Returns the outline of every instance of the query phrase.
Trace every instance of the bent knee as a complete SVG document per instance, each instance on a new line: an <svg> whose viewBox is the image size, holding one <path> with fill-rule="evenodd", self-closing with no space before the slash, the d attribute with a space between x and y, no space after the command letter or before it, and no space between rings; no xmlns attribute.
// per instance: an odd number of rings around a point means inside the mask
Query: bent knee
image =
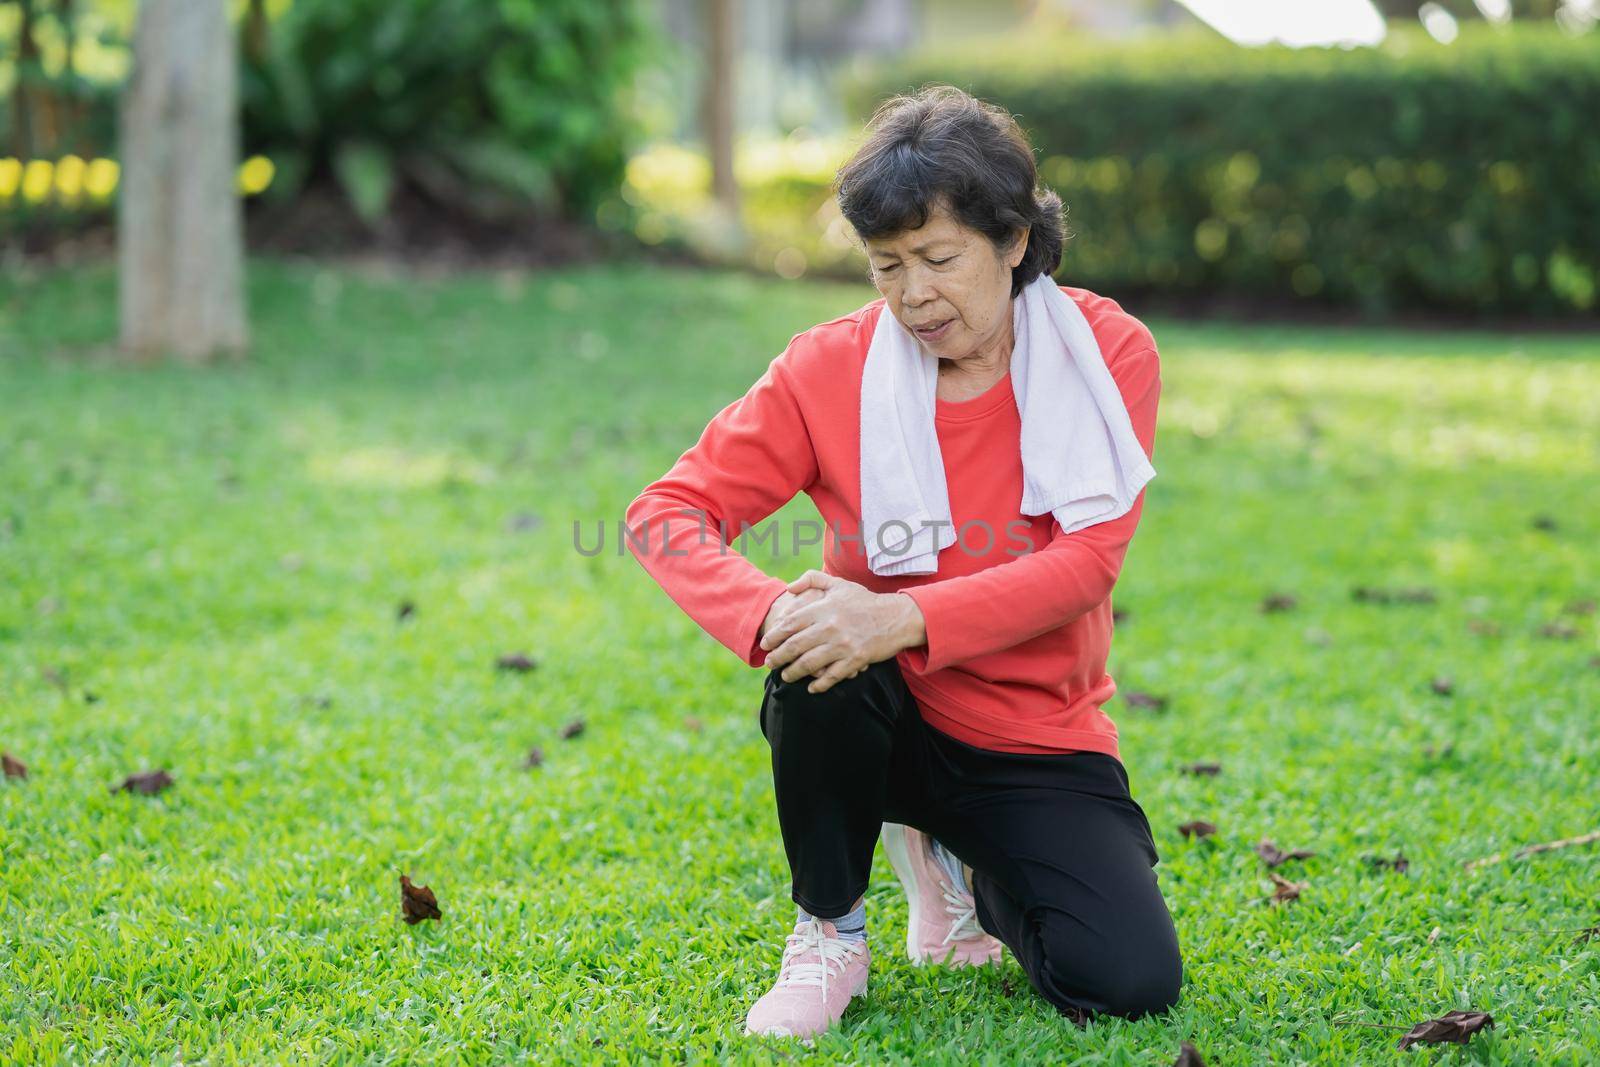
<svg viewBox="0 0 1600 1067"><path fill-rule="evenodd" d="M1102 994L1106 1004L1106 1013L1131 1019L1166 1013L1178 1003L1182 981L1181 966L1175 958L1171 963L1152 964L1110 985Z"/></svg>
<svg viewBox="0 0 1600 1067"><path fill-rule="evenodd" d="M1148 1015L1164 1014L1178 1003L1183 979L1181 959L1175 950L1160 948L1090 961L1060 953L1046 957L1042 995L1065 1014L1081 1017L1084 1011L1135 1019Z"/></svg>

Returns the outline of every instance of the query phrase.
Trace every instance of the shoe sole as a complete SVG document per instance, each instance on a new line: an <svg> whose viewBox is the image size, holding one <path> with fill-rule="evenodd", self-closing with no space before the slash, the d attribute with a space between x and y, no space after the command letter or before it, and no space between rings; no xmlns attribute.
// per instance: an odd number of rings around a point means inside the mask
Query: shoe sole
<svg viewBox="0 0 1600 1067"><path fill-rule="evenodd" d="M886 854L907 898L908 906L908 924L906 940L906 956L916 966L929 966L975 967L998 963L999 954L983 961L955 960L957 949L953 944L943 959L917 951L917 932L920 927L920 906L916 895L910 890L915 880L907 842L906 828L902 825L885 823L881 836Z"/></svg>
<svg viewBox="0 0 1600 1067"><path fill-rule="evenodd" d="M920 904L911 887L915 884L914 869L910 860L906 829L902 824L885 824L881 835L886 855L907 899L909 915L906 942L906 955L914 965L924 965L933 962L932 957L919 952L917 946L917 932L920 928Z"/></svg>

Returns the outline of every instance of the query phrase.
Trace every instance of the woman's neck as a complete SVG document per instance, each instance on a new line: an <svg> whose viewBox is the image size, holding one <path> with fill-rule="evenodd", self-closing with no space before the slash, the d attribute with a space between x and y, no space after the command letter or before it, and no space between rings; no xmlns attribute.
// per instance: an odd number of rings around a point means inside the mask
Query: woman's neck
<svg viewBox="0 0 1600 1067"><path fill-rule="evenodd" d="M1010 317L1005 316L1003 332L997 340L983 350L958 359L943 359L939 361L936 397L943 400L959 401L980 395L1000 381L1008 371L1014 341Z"/></svg>

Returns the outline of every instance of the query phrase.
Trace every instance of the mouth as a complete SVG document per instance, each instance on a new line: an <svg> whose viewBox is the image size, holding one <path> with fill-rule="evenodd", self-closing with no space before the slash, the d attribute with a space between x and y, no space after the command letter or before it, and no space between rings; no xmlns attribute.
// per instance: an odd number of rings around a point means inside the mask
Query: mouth
<svg viewBox="0 0 1600 1067"><path fill-rule="evenodd" d="M913 332L921 341L938 341L945 336L954 320L946 319L925 327L914 327Z"/></svg>

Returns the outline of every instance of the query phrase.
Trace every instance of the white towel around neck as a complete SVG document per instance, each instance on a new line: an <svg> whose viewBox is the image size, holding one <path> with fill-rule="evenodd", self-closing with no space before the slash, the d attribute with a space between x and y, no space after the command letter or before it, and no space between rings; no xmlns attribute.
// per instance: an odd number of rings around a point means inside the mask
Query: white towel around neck
<svg viewBox="0 0 1600 1067"><path fill-rule="evenodd" d="M1019 511L1027 516L1052 513L1065 534L1124 515L1155 472L1133 430L1128 412L1089 324L1075 302L1047 275L1041 275L1012 300L1014 342L1009 371L1021 422L1020 448L1024 479ZM934 421L939 358L928 352L885 305L879 316L864 367L860 402L861 532L870 570L881 576L936 573L938 552L955 543L945 473ZM968 544L988 543L989 538L969 535ZM995 530L992 541L999 543L1006 531Z"/></svg>

